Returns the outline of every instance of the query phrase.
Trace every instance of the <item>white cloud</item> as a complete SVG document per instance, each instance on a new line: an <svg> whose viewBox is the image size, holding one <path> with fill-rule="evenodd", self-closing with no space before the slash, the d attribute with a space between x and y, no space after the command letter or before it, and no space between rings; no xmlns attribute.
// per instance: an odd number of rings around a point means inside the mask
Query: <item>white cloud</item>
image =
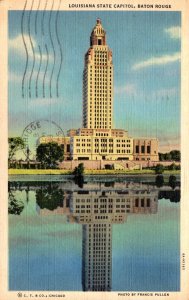
<svg viewBox="0 0 189 300"><path fill-rule="evenodd" d="M180 39L181 37L181 30L180 26L172 26L174 27L170 27L166 29L165 28L165 33L166 33L168 34L170 38L175 39Z"/></svg>
<svg viewBox="0 0 189 300"><path fill-rule="evenodd" d="M132 95L136 93L136 88L134 84L127 84L123 86L118 86L114 88L115 95L116 94L123 94Z"/></svg>
<svg viewBox="0 0 189 300"><path fill-rule="evenodd" d="M26 54L24 44L22 37L22 35L19 35L12 39L9 39L9 49L16 52L21 55L25 55ZM29 36L30 35L24 35L25 42L27 46L28 54L30 57L32 54L32 50L30 41ZM31 40L35 49L36 46L36 43L32 36L31 39Z"/></svg>
<svg viewBox="0 0 189 300"><path fill-rule="evenodd" d="M8 76L8 80L12 82L15 82L20 84L22 82L23 78L23 74L21 74L16 71L9 71ZM44 77L44 73L42 72L41 72L38 74L38 71L34 71L32 77L34 79L36 79L38 75L38 81L38 82L43 81ZM26 80L28 83L29 79L29 77L27 74L26 76ZM45 79L48 81L50 81L50 78L48 77Z"/></svg>
<svg viewBox="0 0 189 300"><path fill-rule="evenodd" d="M171 55L165 55L157 57L152 57L148 59L135 64L134 64L132 68L133 70L137 70L152 66L157 65L165 65L169 63L172 63L177 61L180 60L180 54L181 53L177 52Z"/></svg>
<svg viewBox="0 0 189 300"><path fill-rule="evenodd" d="M13 39L9 39L9 48L15 55L15 51L17 55L24 56L24 57L26 56L26 52L23 40L21 33L20 35L18 35L14 38ZM31 44L32 41L35 53L35 58L36 60L40 60L40 54L39 52L37 43L35 39L31 36L31 43L30 41L29 35L25 34L24 33L24 38L28 53L29 58L32 58L33 60L33 52ZM42 60L47 60L47 56L46 53L42 53ZM53 59L52 58L52 55L49 55L49 60Z"/></svg>

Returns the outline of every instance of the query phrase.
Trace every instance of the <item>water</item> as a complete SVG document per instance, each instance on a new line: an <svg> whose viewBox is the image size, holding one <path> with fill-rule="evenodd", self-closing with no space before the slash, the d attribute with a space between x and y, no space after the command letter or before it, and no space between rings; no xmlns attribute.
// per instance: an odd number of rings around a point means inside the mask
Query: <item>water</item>
<svg viewBox="0 0 189 300"><path fill-rule="evenodd" d="M178 291L180 287L180 244L179 211L180 191L178 185L173 189L167 185L157 188L152 177L146 178L138 176L123 178L107 178L106 180L101 177L88 178L85 182L74 183L72 179L57 180L53 182L49 181L40 181L12 180L9 185L9 289L13 290L98 291Z"/></svg>

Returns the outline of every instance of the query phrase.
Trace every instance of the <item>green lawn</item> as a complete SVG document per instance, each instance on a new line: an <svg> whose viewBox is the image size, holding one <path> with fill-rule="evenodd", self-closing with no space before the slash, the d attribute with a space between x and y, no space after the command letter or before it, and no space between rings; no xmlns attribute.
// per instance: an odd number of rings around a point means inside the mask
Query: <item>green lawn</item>
<svg viewBox="0 0 189 300"><path fill-rule="evenodd" d="M68 170L50 169L20 169L9 169L8 172L9 175L58 175L65 174L67 175L72 174L72 171Z"/></svg>
<svg viewBox="0 0 189 300"><path fill-rule="evenodd" d="M42 169L9 169L8 172L9 175L68 175L72 174L72 171L68 170L62 170L64 169L59 170L49 169L50 170ZM105 175L124 174L131 174L135 175L146 174L148 175L153 174L151 175L155 174L154 170L144 169L142 170L85 170L84 174L89 175ZM180 170L175 170L173 171L167 170L162 174L172 174L177 175L175 174L180 174Z"/></svg>

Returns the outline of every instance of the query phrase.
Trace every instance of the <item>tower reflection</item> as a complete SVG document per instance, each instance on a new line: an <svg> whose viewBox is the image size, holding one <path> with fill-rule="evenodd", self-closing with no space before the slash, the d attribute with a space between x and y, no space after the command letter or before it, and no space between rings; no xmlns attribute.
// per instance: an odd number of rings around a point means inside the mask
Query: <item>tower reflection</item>
<svg viewBox="0 0 189 300"><path fill-rule="evenodd" d="M50 208L46 205L43 205L43 198L47 204L47 189L44 189L45 197L42 196L42 191L36 193L38 213L42 215L62 214L66 215L69 222L76 222L82 225L82 285L83 291L111 291L112 287L112 228L113 224L120 224L126 222L127 218L129 214L153 214L157 213L158 205L158 189L152 187L147 185L137 186L119 183L115 183L113 187L104 183L94 183L81 189L75 187L72 191L64 191L60 188L61 192L56 189L56 192L59 196L57 207ZM50 201L52 201L52 194L55 196L55 192L49 193ZM62 195L62 201L60 206L60 195Z"/></svg>

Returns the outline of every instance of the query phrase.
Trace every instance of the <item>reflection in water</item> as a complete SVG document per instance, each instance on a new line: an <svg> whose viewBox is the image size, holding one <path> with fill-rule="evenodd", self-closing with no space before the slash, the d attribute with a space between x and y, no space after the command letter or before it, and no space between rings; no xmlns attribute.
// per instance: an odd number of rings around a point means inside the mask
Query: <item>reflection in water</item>
<svg viewBox="0 0 189 300"><path fill-rule="evenodd" d="M127 191L120 190L118 191L82 191L72 192L71 199L73 207L73 215L76 216L79 223L83 224L82 237L82 286L84 291L110 291L112 286L112 224L125 222L127 213L157 213L157 191L152 191L151 196L147 190Z"/></svg>
<svg viewBox="0 0 189 300"><path fill-rule="evenodd" d="M64 192L59 188L58 184L54 184L50 183L40 189L36 190L36 201L40 208L43 209L45 208L52 211L54 210L58 207L62 207L64 199Z"/></svg>
<svg viewBox="0 0 189 300"><path fill-rule="evenodd" d="M74 222L82 224L82 285L83 291L111 291L112 287L112 228L113 224L120 224L126 222L127 218L129 214L156 214L158 210L158 199L165 198L178 203L180 196L180 189L173 190L169 187L165 186L160 190L155 185L118 182L109 183L105 182L98 182L84 184L83 189L72 183L63 184L59 183L45 183L40 186L29 184L29 190L34 190L36 194L37 211L41 216L49 215L62 214L66 215L69 222ZM10 203L9 213L20 214L24 207L16 201L12 191L10 193L9 205ZM28 191L28 184L24 183L19 189ZM11 188L14 190L14 183Z"/></svg>
<svg viewBox="0 0 189 300"><path fill-rule="evenodd" d="M8 212L9 214L20 215L24 208L24 203L21 201L16 199L14 195L10 190L9 192L9 197L8 208Z"/></svg>

